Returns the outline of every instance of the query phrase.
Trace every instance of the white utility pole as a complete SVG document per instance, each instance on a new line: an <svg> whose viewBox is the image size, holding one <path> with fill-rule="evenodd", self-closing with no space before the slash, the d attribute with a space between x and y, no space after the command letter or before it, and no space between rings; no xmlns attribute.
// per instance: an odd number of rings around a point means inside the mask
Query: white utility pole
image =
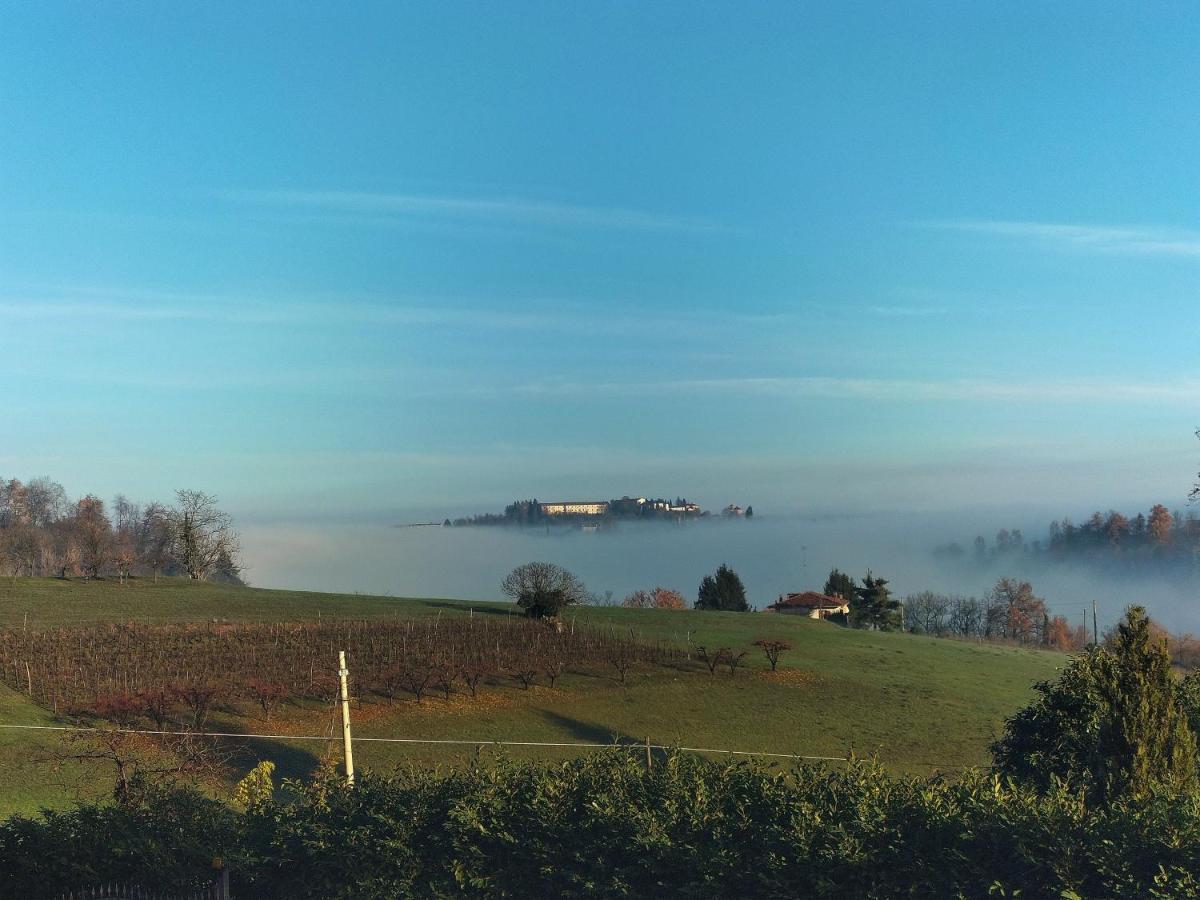
<svg viewBox="0 0 1200 900"><path fill-rule="evenodd" d="M339 665L340 695L342 710L342 716L346 781L348 786L354 786L354 777L348 685L348 673L345 651L339 651Z"/></svg>

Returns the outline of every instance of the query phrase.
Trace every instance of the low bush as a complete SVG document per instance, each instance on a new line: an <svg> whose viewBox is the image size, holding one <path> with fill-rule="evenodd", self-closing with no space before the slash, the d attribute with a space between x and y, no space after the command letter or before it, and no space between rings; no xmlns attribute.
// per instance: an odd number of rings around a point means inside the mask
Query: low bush
<svg viewBox="0 0 1200 900"><path fill-rule="evenodd" d="M1041 792L978 772L956 780L892 777L870 762L855 762L837 771L807 765L786 771L754 763L723 763L672 753L648 771L634 754L616 749L563 763L526 763L436 772L414 769L387 776L367 773L349 790L332 774L295 784L241 813L191 794L151 794L135 809L87 806L34 819L14 818L0 826L0 864L11 896L45 897L100 881L123 880L161 886L165 875L181 884L205 871L214 855L229 860L236 895L260 897L542 896L969 897L1167 897L1194 896L1200 887L1200 802L1190 792L1093 806L1065 784Z"/></svg>

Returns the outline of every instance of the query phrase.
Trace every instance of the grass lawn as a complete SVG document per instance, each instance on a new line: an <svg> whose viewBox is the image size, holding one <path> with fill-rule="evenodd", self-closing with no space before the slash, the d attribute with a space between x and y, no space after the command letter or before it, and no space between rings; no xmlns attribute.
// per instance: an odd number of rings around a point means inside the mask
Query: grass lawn
<svg viewBox="0 0 1200 900"><path fill-rule="evenodd" d="M830 756L873 753L894 770L925 773L987 763L987 747L1004 718L1030 699L1033 682L1050 676L1067 659L1062 654L895 634L856 631L820 622L768 614L580 608L568 615L578 623L632 630L641 637L750 650L735 677L720 669L714 677L700 665L631 672L624 686L608 673L567 674L553 690L542 684L526 691L506 678L486 686L478 699L428 697L420 704L361 697L353 713L355 737L395 737L479 741L577 741L607 743L616 738L680 746ZM99 622L290 621L332 616L359 618L511 614L510 605L225 587L171 580L118 583L0 578L0 627L39 628ZM0 814L68 803L73 796L103 793L104 777L35 760L58 742L53 733L0 730ZM268 726L248 707L223 710L210 725L218 730L340 736L333 709L285 707ZM399 763L438 764L469 759L474 746L359 743L354 746L357 765L383 768ZM339 743L248 738L240 763L246 769L258 759L275 759L282 774L304 774L329 747L340 753ZM53 723L55 717L9 689L0 688L0 723ZM793 644L773 676L752 641L762 636L781 637ZM511 747L509 755L545 758L575 751Z"/></svg>

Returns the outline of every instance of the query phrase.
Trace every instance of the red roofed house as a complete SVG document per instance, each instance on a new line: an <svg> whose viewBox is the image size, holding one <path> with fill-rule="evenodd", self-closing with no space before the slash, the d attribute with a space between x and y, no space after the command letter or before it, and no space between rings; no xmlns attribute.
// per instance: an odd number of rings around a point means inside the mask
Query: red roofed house
<svg viewBox="0 0 1200 900"><path fill-rule="evenodd" d="M826 618L833 615L850 613L848 603L839 596L829 596L810 591L801 593L790 593L785 596L781 596L777 602L767 607L767 611L785 614L802 615L815 619Z"/></svg>

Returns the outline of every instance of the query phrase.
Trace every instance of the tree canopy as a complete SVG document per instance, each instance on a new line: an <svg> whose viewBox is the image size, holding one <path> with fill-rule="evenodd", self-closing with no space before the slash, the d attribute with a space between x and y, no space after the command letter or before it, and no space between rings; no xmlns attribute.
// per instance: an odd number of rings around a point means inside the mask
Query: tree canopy
<svg viewBox="0 0 1200 900"><path fill-rule="evenodd" d="M858 588L850 601L850 621L855 627L888 630L900 627L901 621L899 610L900 602L892 597L886 579L875 577L869 570L863 580L862 586Z"/></svg>
<svg viewBox="0 0 1200 900"><path fill-rule="evenodd" d="M857 595L857 585L854 578L834 567L828 577L823 589L824 594L828 596L838 596L848 603L853 603Z"/></svg>
<svg viewBox="0 0 1200 900"><path fill-rule="evenodd" d="M580 579L572 573L552 563L540 562L531 562L515 568L502 582L502 592L513 599L529 618L545 618L557 616L565 607L585 602L587 598L586 588Z"/></svg>
<svg viewBox="0 0 1200 900"><path fill-rule="evenodd" d="M728 565L722 564L713 575L705 575L699 587L697 599L694 608L700 610L717 610L745 612L750 609L746 599L746 591L740 578Z"/></svg>
<svg viewBox="0 0 1200 900"><path fill-rule="evenodd" d="M186 575L194 579L241 583L240 542L229 515L218 508L216 498L198 490L178 490L174 507L152 502L143 506L117 494L110 507L92 493L70 502L63 487L47 478L37 478L24 483L16 479L0 479L0 574L97 578L115 574L123 581L130 576L148 574Z"/></svg>

